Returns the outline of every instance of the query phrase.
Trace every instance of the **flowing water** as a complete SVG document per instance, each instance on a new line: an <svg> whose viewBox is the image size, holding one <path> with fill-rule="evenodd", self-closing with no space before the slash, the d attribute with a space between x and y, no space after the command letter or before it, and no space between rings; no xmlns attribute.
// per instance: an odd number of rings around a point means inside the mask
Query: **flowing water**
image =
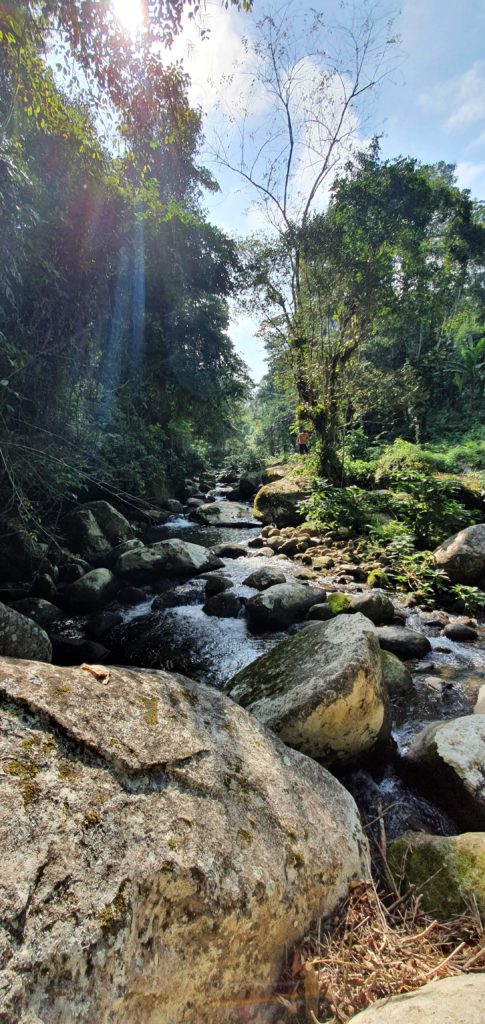
<svg viewBox="0 0 485 1024"><path fill-rule="evenodd" d="M408 829L421 829L440 834L452 834L458 830L455 822L407 778L401 767L400 758L414 734L430 721L457 717L472 712L479 687L485 680L485 630L477 643L456 643L439 635L439 629L428 625L417 612L412 612L407 619L407 626L428 634L432 649L420 663L409 663L413 674L413 691L405 700L394 700L392 738L386 750L364 767L343 774L341 778L354 795L367 822L383 824L389 840ZM289 631L254 634L249 630L243 611L239 618L210 617L203 612L206 579L196 578L185 582L164 580L154 588L144 588L144 599L134 606L122 609L123 623L111 631L105 641L112 652L111 662L178 671L210 685L221 687L231 677L283 639ZM150 530L149 542L175 537L208 547L227 542L245 544L259 533L259 526L219 527L198 525L186 516L173 516L164 526ZM241 597L250 597L256 592L243 584L247 576L257 569L270 566L282 569L289 580L302 567L290 561L258 555L258 550L249 548L247 556L236 559L223 558L224 567L216 572L230 578L234 585L232 592ZM221 489L213 494L217 500L225 500ZM80 620L75 627L83 630Z"/></svg>

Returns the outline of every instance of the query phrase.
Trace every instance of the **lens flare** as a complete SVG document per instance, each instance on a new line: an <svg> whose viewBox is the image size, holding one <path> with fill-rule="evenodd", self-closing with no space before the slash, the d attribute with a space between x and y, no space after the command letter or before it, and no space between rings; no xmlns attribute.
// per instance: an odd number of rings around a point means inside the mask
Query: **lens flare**
<svg viewBox="0 0 485 1024"><path fill-rule="evenodd" d="M142 0L112 0L112 5L115 15L124 31L131 36L135 37L142 31L144 22Z"/></svg>

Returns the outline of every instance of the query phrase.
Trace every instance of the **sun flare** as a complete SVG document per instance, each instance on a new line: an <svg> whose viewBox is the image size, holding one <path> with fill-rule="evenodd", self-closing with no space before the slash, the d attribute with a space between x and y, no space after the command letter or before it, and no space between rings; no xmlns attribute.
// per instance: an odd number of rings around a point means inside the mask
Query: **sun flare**
<svg viewBox="0 0 485 1024"><path fill-rule="evenodd" d="M142 0L112 0L112 4L114 12L123 30L131 36L134 37L142 31L144 22L143 13L143 5Z"/></svg>

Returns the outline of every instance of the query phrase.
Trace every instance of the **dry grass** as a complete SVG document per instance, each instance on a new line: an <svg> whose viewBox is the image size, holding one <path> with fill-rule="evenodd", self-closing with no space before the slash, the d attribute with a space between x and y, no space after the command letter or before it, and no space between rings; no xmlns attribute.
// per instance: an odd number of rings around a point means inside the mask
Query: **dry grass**
<svg viewBox="0 0 485 1024"><path fill-rule="evenodd" d="M435 979L485 969L485 936L478 912L472 907L469 913L443 925L420 912L419 900L410 892L404 898L395 892L386 896L379 894L373 882L358 882L353 885L348 899L339 913L324 928L317 926L301 947L295 951L285 977L285 996L279 996L283 1021L334 1024L344 1024L356 1014L380 998L414 990Z"/></svg>

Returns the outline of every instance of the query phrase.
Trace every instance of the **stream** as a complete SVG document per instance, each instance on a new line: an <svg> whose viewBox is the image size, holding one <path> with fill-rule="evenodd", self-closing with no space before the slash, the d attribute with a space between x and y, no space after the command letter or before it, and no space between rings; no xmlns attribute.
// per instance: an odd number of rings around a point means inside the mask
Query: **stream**
<svg viewBox="0 0 485 1024"><path fill-rule="evenodd" d="M476 643L456 643L440 635L439 627L429 625L417 610L407 614L407 625L428 635L433 649L419 662L407 662L413 674L413 693L393 702L393 723L391 740L385 750L371 758L366 766L340 773L341 779L354 795L365 821L383 826L389 840L409 829L428 831L437 834L456 834L459 830L454 821L400 771L400 758L415 733L430 721L457 717L472 713L479 687L485 681L485 630ZM122 608L123 622L111 630L104 641L110 649L112 663L176 671L218 688L239 671L303 625L296 625L285 631L253 634L249 629L244 615L238 618L210 617L203 612L206 578L197 577L185 581L161 580L155 587L144 587L144 599L132 607ZM245 544L260 533L260 526L216 527L199 525L185 515L172 516L165 525L151 529L149 541L177 538L208 547L227 542ZM215 571L232 579L234 593L241 597L250 597L256 592L242 583L253 571L271 565L283 569L288 580L302 568L298 563L259 555L257 549L249 549L247 557L223 558L224 568ZM355 592L364 589L356 584L339 588ZM71 636L81 624L71 621ZM224 493L218 493L215 500L224 500ZM325 589L325 577L318 581Z"/></svg>

